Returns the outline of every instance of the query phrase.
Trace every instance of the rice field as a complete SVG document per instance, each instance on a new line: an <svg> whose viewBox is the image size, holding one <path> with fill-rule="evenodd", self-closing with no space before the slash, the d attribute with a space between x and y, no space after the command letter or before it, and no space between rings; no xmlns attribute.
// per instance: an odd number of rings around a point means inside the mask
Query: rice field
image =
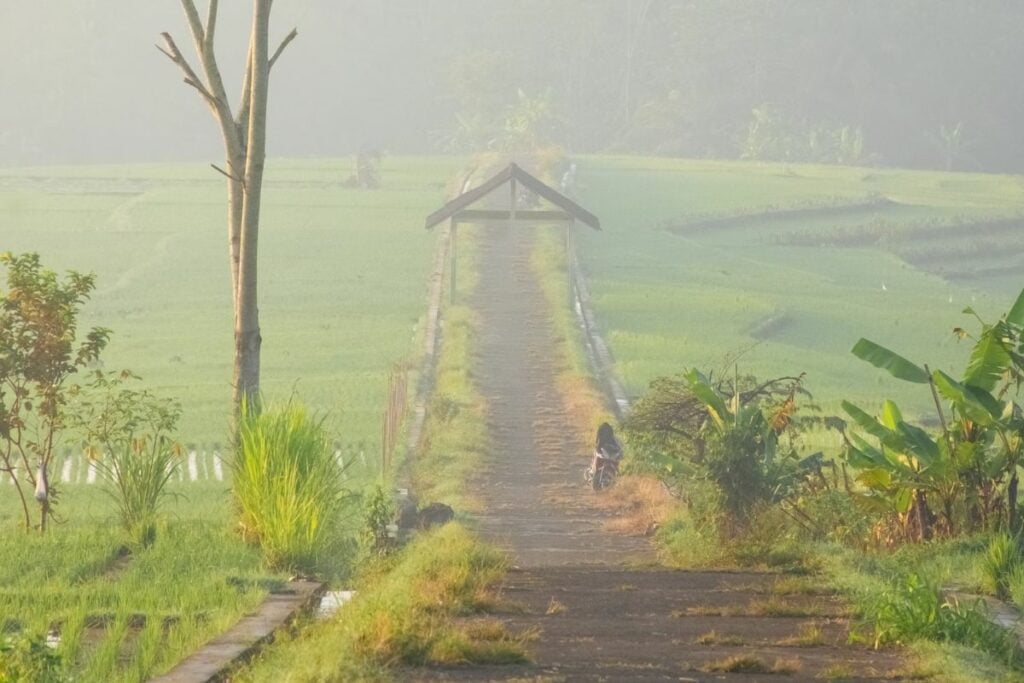
<svg viewBox="0 0 1024 683"><path fill-rule="evenodd" d="M59 485L58 522L43 538L19 530L20 508L8 476L0 478L0 593L0 634L44 634L61 660L62 675L84 681L141 681L168 668L257 605L269 590L287 578L265 570L258 552L244 543L233 525L225 447L231 394L232 316L228 277L224 179L206 166L195 164L0 169L0 251L39 251L45 267L95 272L98 287L84 308L80 328L99 324L115 331L103 358L106 369L130 368L156 393L178 399L184 409L177 436L185 450L172 478L154 546L129 548L102 478L72 434L61 447L50 480ZM343 188L351 161L275 161L268 165L261 236L262 389L267 400L281 403L296 397L324 416L353 491L378 476L380 426L390 370L415 358L435 240L423 227L423 218L445 201L445 184L463 162L453 158L385 158L380 171L383 187L373 191ZM342 576L351 566L350 528L323 550L324 577Z"/></svg>
<svg viewBox="0 0 1024 683"><path fill-rule="evenodd" d="M454 158L384 158L381 168L382 187L376 191L347 188L340 183L350 172L351 160L271 161L268 165L260 243L260 308L263 340L262 389L269 400L285 401L295 395L325 415L339 441L367 454L377 448L380 413L384 402L387 371L410 356L423 312L435 235L422 229L422 218L443 203L446 182L462 162ZM115 331L103 361L109 369L131 368L152 387L183 402L180 439L192 443L224 443L228 421L233 340L227 257L225 179L203 164L183 166L159 165L57 167L0 169L0 251L38 251L47 267L94 272L98 277L96 293L84 309L83 325L103 325Z"/></svg>
<svg viewBox="0 0 1024 683"><path fill-rule="evenodd" d="M641 394L651 379L693 366L731 374L734 366L763 378L807 372L807 385L825 411L837 411L842 398L872 406L891 395L912 412L929 412L930 396L893 380L854 358L848 351L860 336L868 337L924 364L959 373L968 352L951 334L955 324L971 329L972 319L961 312L968 305L988 319L1008 309L1024 284L1024 181L1021 177L819 166L631 158L594 157L580 160L579 200L602 219L603 232L582 231L578 242L582 263L591 283L595 309L616 359L616 368L630 393Z"/></svg>

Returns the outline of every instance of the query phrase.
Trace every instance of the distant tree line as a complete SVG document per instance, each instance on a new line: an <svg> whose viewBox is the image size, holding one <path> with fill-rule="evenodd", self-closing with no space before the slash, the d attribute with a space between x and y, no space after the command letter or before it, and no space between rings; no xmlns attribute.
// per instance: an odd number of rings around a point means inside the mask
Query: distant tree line
<svg viewBox="0 0 1024 683"><path fill-rule="evenodd" d="M272 107L273 155L342 155L361 149L380 149L395 153L513 148L554 141L573 152L615 151L678 156L768 159L997 171L1024 171L1024 91L1016 72L1024 60L1024 3L1014 0L436 0L280 0L274 5L282 26L302 25L301 57L278 73L279 106ZM139 39L181 21L177 3L107 3L90 0L55 11L45 3L12 3L0 27L0 56L18 67L0 75L0 85L12 105L0 112L0 164L202 157L213 140L210 129L173 95L161 100L131 96L165 74L165 68ZM217 42L231 83L246 55L247 3L226 3ZM331 74L316 88L291 70L301 64L306 71ZM158 136L153 131L173 128L188 135Z"/></svg>
<svg viewBox="0 0 1024 683"><path fill-rule="evenodd" d="M678 156L703 156L840 163L873 163L967 170L1024 170L1024 140L1019 123L1024 115L1024 90L1013 72L1024 60L1024 5L1010 1L962 2L927 0L739 0L721 3L702 0L527 0L502 5L455 0L433 9L448 14L447 21L433 21L427 28L441 32L458 23L463 33L446 43L451 53L441 84L453 114L439 142L455 148L508 146L515 137L541 136L577 151L616 150ZM534 126L531 134L522 131L524 121Z"/></svg>

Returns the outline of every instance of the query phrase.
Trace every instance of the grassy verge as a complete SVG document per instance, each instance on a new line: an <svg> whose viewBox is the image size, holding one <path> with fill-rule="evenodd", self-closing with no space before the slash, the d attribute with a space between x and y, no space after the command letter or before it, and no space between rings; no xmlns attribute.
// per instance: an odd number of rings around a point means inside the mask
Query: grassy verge
<svg viewBox="0 0 1024 683"><path fill-rule="evenodd" d="M490 588L506 570L506 556L477 540L459 524L450 524L421 536L396 555L366 567L356 583L356 597L328 621L304 623L295 633L280 638L232 680L257 681L391 680L395 667L431 664L484 663L510 663L527 661L520 638L511 636L497 621L478 618L497 601ZM455 617L468 617L457 623Z"/></svg>
<svg viewBox="0 0 1024 683"><path fill-rule="evenodd" d="M458 281L454 301L448 300L443 309L442 343L438 357L434 389L428 404L421 446L411 465L413 488L422 502L445 502L459 512L474 511L480 509L480 502L470 492L467 484L473 473L479 469L488 442L485 400L473 383L473 340L478 330L478 322L469 302L477 283L477 246L474 231L464 230L458 237Z"/></svg>

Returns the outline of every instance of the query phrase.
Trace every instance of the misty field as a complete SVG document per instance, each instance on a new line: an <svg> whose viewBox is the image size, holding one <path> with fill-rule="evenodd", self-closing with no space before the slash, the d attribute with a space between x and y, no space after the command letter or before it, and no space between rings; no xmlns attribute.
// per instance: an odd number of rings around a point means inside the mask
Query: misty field
<svg viewBox="0 0 1024 683"><path fill-rule="evenodd" d="M763 377L807 372L807 386L826 410L835 413L844 397L871 406L892 395L909 409L927 410L928 393L912 390L868 367L848 352L859 337L868 337L916 361L959 373L970 348L952 335L953 326L973 327L961 310L970 305L986 320L1007 309L1020 291L1024 252L1024 184L1019 177L801 165L595 157L580 161L580 200L602 218L603 232L581 231L580 258L591 284L595 309L616 359L616 368L631 394L641 394L650 380L692 366L731 373L735 356L741 371Z"/></svg>
<svg viewBox="0 0 1024 683"><path fill-rule="evenodd" d="M263 346L263 392L271 401L286 401L293 393L323 414L342 445L374 456L389 368L410 356L425 302L434 235L423 230L422 218L443 203L445 183L461 163L457 158L386 158L381 167L382 188L372 191L345 188L340 183L351 173L351 161L278 161L269 163L261 234L260 293ZM0 250L40 252L47 267L96 272L98 289L84 309L83 325L103 325L115 331L104 360L108 369L130 368L164 394L181 398L185 407L179 433L183 443L212 444L224 442L231 394L232 320L226 243L224 178L208 167L197 165L78 166L0 170Z"/></svg>

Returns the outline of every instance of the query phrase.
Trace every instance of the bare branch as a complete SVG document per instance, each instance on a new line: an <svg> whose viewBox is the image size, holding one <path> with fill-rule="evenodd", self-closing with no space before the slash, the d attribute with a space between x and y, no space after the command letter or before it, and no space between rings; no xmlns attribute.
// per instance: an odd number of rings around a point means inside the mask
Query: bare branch
<svg viewBox="0 0 1024 683"><path fill-rule="evenodd" d="M200 54L201 59L204 57L203 52L203 47L205 43L205 36L206 32L201 21L197 8L193 0L181 0L181 4L186 16L195 43Z"/></svg>
<svg viewBox="0 0 1024 683"><path fill-rule="evenodd" d="M244 178L240 178L229 173L223 169L212 163L210 165L214 170L223 175L229 179L233 181L241 183L244 188L244 184L245 186Z"/></svg>
<svg viewBox="0 0 1024 683"><path fill-rule="evenodd" d="M208 25L204 27L194 0L180 0L190 28L198 57L205 76L204 90L210 95L209 100L215 116L221 126L223 136L230 155L236 153L242 147L236 128L232 125L233 117L214 52L213 41L216 27L219 4L218 0L210 0L207 16Z"/></svg>
<svg viewBox="0 0 1024 683"><path fill-rule="evenodd" d="M216 29L218 9L218 0L209 0L207 19L205 30L204 41L207 50L212 54Z"/></svg>
<svg viewBox="0 0 1024 683"><path fill-rule="evenodd" d="M277 48L269 60L269 67L272 68L278 58L284 50L297 36L297 29L293 28L291 32L286 36Z"/></svg>
<svg viewBox="0 0 1024 683"><path fill-rule="evenodd" d="M252 62L252 46L250 42L249 50L246 61L246 66L242 90L239 104L235 121L237 127L239 131L239 135L243 140L247 130L249 114L251 104L252 70L251 66Z"/></svg>
<svg viewBox="0 0 1024 683"><path fill-rule="evenodd" d="M156 44L157 49L164 54L181 69L185 76L184 82L196 88L212 107L217 106L214 97L202 83L195 71L185 58L169 33L163 32L161 35L165 41L166 49Z"/></svg>

